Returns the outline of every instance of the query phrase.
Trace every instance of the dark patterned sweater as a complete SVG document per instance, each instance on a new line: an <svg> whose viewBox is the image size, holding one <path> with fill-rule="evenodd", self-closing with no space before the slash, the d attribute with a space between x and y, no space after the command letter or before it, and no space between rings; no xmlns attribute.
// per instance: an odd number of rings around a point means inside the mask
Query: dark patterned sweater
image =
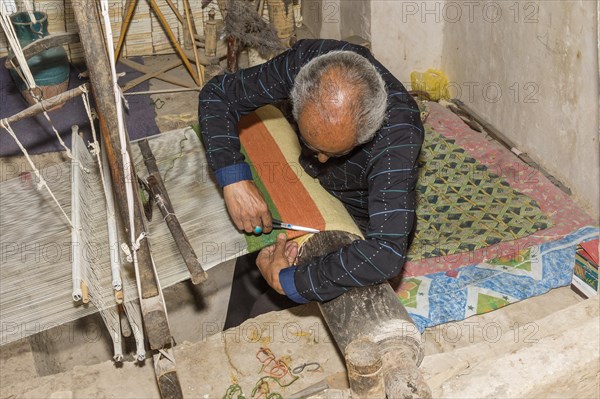
<svg viewBox="0 0 600 399"><path fill-rule="evenodd" d="M199 97L199 121L208 161L221 187L239 181L252 179L250 169L241 152L237 125L241 116L247 114L261 106L288 98L296 76L301 67L315 57L334 50L354 51L368 59L383 77L388 92L387 119L371 141L356 148L350 153L338 158L331 158L323 165L313 156L307 156L305 150L299 161L307 173L318 179L324 188L343 203L365 235L365 240L356 240L348 246L314 260L310 263L287 268L280 272L280 281L286 295L297 302L325 301L335 298L352 287L376 284L387 280L399 274L405 262L409 236L415 222L415 189L417 178L417 159L423 140L424 131L417 105L400 82L363 47L335 40L301 40L290 49L264 64L213 78L206 84Z"/></svg>

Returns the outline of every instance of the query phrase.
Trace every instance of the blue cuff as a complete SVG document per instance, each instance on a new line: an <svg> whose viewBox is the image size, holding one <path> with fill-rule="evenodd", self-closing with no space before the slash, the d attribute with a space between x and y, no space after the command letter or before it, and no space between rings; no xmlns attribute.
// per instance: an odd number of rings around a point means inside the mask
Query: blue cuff
<svg viewBox="0 0 600 399"><path fill-rule="evenodd" d="M219 185L222 187L244 180L253 180L251 170L249 165L245 163L240 163L227 166L219 169L215 171L216 178Z"/></svg>
<svg viewBox="0 0 600 399"><path fill-rule="evenodd" d="M297 291L295 286L294 277L295 272L297 268L293 266L281 270L279 274L279 280L282 287L286 295L292 300L298 303L304 304L310 302L300 295Z"/></svg>

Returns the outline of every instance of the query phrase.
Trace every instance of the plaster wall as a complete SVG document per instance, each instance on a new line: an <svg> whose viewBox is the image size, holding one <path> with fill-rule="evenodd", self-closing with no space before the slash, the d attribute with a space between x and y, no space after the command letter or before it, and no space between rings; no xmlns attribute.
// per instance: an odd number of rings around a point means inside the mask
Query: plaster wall
<svg viewBox="0 0 600 399"><path fill-rule="evenodd" d="M367 40L371 40L371 2L362 0L340 0L340 30L341 38L347 38L351 36L359 36Z"/></svg>
<svg viewBox="0 0 600 399"><path fill-rule="evenodd" d="M410 72L414 70L422 71L432 67L439 68L441 64L443 28L444 23L443 12L444 1L371 0L371 38L373 55L399 79L405 83L409 82Z"/></svg>
<svg viewBox="0 0 600 399"><path fill-rule="evenodd" d="M304 24L308 27L315 37L340 40L355 35L363 38L369 40L371 36L371 2L364 0L304 0L302 3L303 20Z"/></svg>
<svg viewBox="0 0 600 399"><path fill-rule="evenodd" d="M451 93L474 109L543 167L571 189L576 199L597 219L600 212L599 188L598 95L598 3L593 1L556 0L507 2L506 1L445 2L457 5L462 17L444 21L442 57L442 68L448 75L452 84Z"/></svg>

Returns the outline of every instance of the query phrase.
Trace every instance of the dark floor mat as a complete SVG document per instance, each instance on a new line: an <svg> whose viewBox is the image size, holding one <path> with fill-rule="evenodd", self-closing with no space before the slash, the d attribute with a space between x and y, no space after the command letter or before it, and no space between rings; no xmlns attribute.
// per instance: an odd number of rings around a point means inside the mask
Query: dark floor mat
<svg viewBox="0 0 600 399"><path fill-rule="evenodd" d="M17 136L29 153L36 154L59 151L63 150L50 125L43 114L10 124ZM149 95L128 96L129 110L126 116L126 123L131 140L150 136L160 133L155 121L155 115L153 103ZM61 108L49 113L52 122L66 144L70 147L71 137L71 126L77 124L85 134L87 140L91 139L88 118L81 97L69 101ZM0 61L0 118L7 118L29 107L4 65L5 60L3 57ZM21 153L15 141L4 129L0 129L0 156L13 156ZM117 70L127 74L119 80L121 84L138 77L143 74L123 65L119 64ZM71 66L69 88L74 88L86 82L78 77L80 71ZM148 91L149 82L147 80L129 91ZM141 59L135 60L141 63Z"/></svg>

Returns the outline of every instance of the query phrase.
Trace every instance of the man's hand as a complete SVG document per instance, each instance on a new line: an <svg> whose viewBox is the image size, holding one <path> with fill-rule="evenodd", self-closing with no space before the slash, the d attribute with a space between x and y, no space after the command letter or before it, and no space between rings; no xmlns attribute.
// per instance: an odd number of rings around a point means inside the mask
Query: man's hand
<svg viewBox="0 0 600 399"><path fill-rule="evenodd" d="M270 246L262 249L258 255L256 263L262 275L267 282L274 290L283 295L285 294L281 286L279 279L279 274L281 270L290 266L294 261L298 253L298 244L293 241L286 242L286 234L280 233L277 238L276 244Z"/></svg>
<svg viewBox="0 0 600 399"><path fill-rule="evenodd" d="M266 203L261 193L253 182L248 180L244 180L225 186L223 190L225 202L229 213L234 223L238 229L250 233L254 232L255 227L260 227L264 233L269 233L272 229L272 220Z"/></svg>

